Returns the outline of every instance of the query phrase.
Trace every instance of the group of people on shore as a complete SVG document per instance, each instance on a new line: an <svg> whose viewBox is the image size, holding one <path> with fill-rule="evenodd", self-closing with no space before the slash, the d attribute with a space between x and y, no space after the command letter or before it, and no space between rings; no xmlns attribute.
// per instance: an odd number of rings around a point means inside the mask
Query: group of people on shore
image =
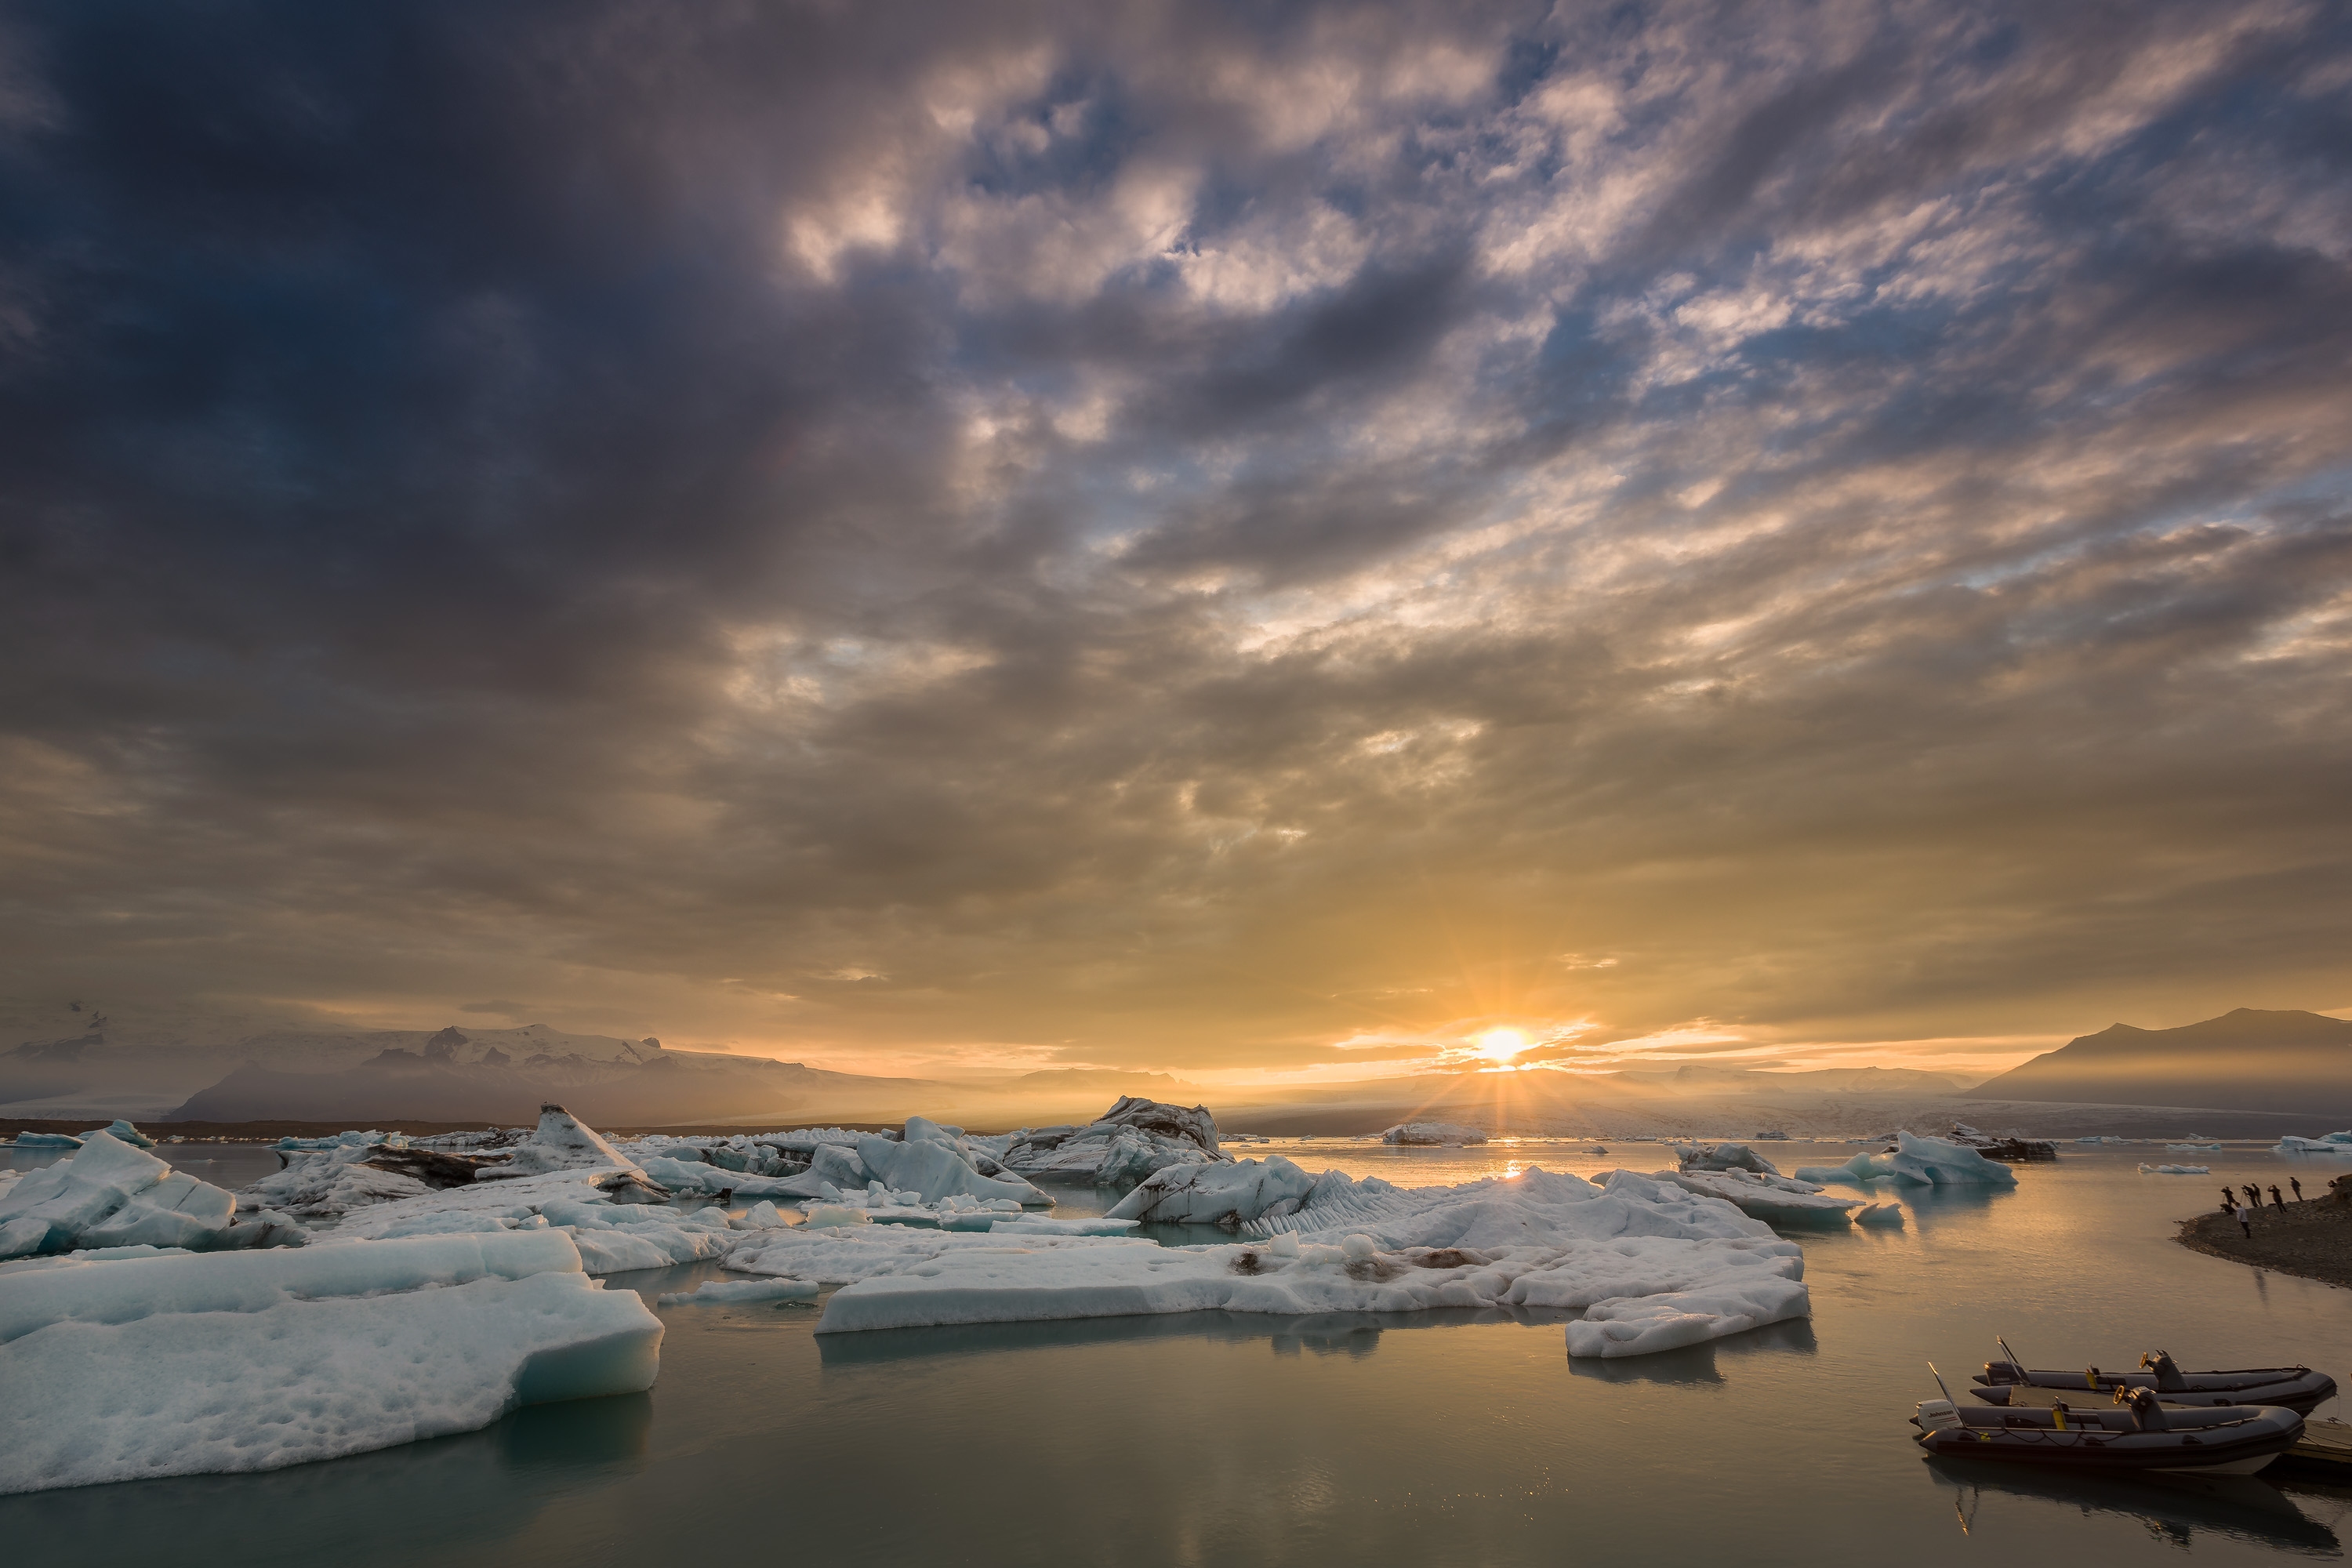
<svg viewBox="0 0 2352 1568"><path fill-rule="evenodd" d="M2221 1211L2237 1220L2244 1236L2251 1239L2252 1217L2263 1209L2263 1189L2255 1184L2249 1184L2235 1191L2228 1185L2222 1186ZM2283 1213L2285 1205L2280 1188L2274 1182L2268 1189L2272 1205ZM2291 1176L2287 1184L2298 1203L2305 1201L2300 1181ZM2237 1202L2237 1194L2241 1190L2245 1194L2246 1204L2242 1208Z"/></svg>

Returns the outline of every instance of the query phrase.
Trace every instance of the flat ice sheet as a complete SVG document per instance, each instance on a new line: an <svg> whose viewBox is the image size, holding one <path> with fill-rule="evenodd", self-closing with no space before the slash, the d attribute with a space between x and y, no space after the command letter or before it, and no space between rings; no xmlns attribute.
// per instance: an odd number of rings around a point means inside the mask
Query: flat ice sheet
<svg viewBox="0 0 2352 1568"><path fill-rule="evenodd" d="M182 1474L271 1469L481 1427L520 1404L644 1390L657 1372L661 1325L633 1292L606 1290L580 1271L577 1254L561 1235L384 1241L344 1247L189 1256L65 1266L0 1278L0 1493Z"/></svg>

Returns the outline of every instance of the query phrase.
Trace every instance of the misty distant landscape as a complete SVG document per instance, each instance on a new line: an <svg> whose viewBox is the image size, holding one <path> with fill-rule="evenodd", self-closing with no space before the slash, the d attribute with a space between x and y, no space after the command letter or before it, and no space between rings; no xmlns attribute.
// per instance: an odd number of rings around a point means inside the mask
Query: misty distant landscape
<svg viewBox="0 0 2352 1568"><path fill-rule="evenodd" d="M1507 1133L1622 1138L1776 1131L1797 1136L1874 1136L1898 1125L1937 1128L1959 1119L2044 1135L2189 1133L2268 1135L2352 1120L2352 1022L2308 1012L2241 1009L2194 1024L2156 1031L2118 1024L1990 1078L1906 1068L1793 1069L1698 1064L1577 1074L1548 1069L1426 1073L1281 1090L1206 1088L1169 1074L1065 1068L979 1078L890 1078L814 1068L795 1062L530 1026L337 1033L278 1030L236 1036L234 1022L194 1018L120 1021L92 1013L80 1033L19 1042L0 1053L0 1118L67 1120L123 1116L163 1122L524 1123L552 1100L601 1124L636 1127L897 1121L918 1108L989 1130L1085 1119L1115 1096L1214 1104L1221 1123L1238 1132L1357 1136L1411 1120L1441 1120Z"/></svg>

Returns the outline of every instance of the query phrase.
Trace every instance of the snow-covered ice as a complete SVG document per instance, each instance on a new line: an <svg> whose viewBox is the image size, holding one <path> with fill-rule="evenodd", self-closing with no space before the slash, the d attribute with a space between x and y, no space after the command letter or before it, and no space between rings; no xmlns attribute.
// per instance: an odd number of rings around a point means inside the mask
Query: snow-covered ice
<svg viewBox="0 0 2352 1568"><path fill-rule="evenodd" d="M2154 1173L2170 1175L2206 1175L2210 1173L2210 1166L2179 1164L2152 1164L2142 1163L2137 1167L2140 1173Z"/></svg>
<svg viewBox="0 0 2352 1568"><path fill-rule="evenodd" d="M633 1292L605 1290L585 1276L567 1237L541 1232L64 1265L0 1275L0 1493L170 1475L276 1468L481 1427L520 1404L644 1390L657 1372L661 1325Z"/></svg>

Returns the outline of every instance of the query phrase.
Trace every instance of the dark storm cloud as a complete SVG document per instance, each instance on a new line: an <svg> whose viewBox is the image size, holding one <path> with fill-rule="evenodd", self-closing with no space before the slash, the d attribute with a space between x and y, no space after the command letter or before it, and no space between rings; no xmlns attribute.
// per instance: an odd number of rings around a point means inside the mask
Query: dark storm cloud
<svg viewBox="0 0 2352 1568"><path fill-rule="evenodd" d="M2340 1004L2352 534L2341 492L2352 433L2352 38L2329 7L856 7L26 5L0 27L0 620L6 918L31 984L81 984L433 1013L467 995L544 995L617 1027L781 1042L981 1041L1194 1068L1317 1061L1334 1040L1584 1018L1605 1038L1706 1017L1766 1036L2054 1031L2229 1006Z"/></svg>

